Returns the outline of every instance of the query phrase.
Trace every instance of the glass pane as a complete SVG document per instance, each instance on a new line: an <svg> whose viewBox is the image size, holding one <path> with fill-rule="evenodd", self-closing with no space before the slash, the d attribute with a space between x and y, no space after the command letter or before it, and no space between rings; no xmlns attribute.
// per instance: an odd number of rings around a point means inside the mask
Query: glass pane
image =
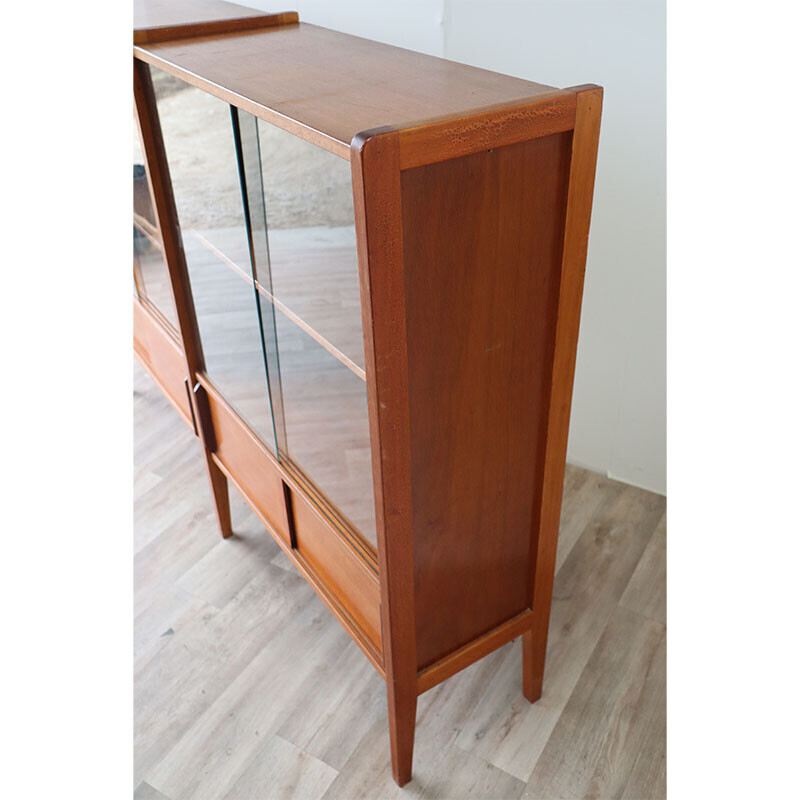
<svg viewBox="0 0 800 800"><path fill-rule="evenodd" d="M248 146L243 133L245 173L261 173L268 231L268 250L256 263L267 351L274 400L280 391L283 409L276 417L279 451L364 538L376 548L376 536L359 287L350 167L348 162L240 111L243 131L250 126L258 131L257 141ZM275 337L276 353L269 355L270 335Z"/></svg>
<svg viewBox="0 0 800 800"><path fill-rule="evenodd" d="M251 268L256 290L255 299L261 326L262 346L269 390L273 427L279 460L284 449L286 440L274 304L272 290L263 181L261 169L257 119L252 115L231 107L235 138L238 150L242 195L249 239Z"/></svg>
<svg viewBox="0 0 800 800"><path fill-rule="evenodd" d="M230 105L159 70L151 68L160 122L162 130L208 377L271 450L277 452L262 351L261 330L252 275Z"/></svg>
<svg viewBox="0 0 800 800"><path fill-rule="evenodd" d="M156 225L151 194L146 172L139 134L134 121L133 168L133 257L135 289L140 299L154 307L169 324L177 330L178 324L166 263L163 258L160 234Z"/></svg>

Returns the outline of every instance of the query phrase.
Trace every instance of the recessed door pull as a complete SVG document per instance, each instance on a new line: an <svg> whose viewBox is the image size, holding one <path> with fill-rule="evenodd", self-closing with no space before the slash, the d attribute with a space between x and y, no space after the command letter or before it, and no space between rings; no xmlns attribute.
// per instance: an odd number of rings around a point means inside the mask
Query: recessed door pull
<svg viewBox="0 0 800 800"><path fill-rule="evenodd" d="M193 390L201 437L205 447L211 454L217 451L217 444L211 417L210 406L207 393L204 387L199 382L194 385Z"/></svg>

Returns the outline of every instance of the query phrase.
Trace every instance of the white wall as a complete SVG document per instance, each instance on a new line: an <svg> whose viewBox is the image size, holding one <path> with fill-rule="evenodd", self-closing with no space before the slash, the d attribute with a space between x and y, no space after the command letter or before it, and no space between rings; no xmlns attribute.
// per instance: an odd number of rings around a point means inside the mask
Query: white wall
<svg viewBox="0 0 800 800"><path fill-rule="evenodd" d="M387 0L301 0L286 5L299 11L302 20L559 87L593 83L604 85L605 97L568 456L574 463L661 493L666 493L666 416L665 141L666 101L665 0L412 0L400 3ZM276 8L270 0L249 0L248 5Z"/></svg>
<svg viewBox="0 0 800 800"><path fill-rule="evenodd" d="M244 5L271 11L280 10L294 10L299 12L301 21L307 22L402 47L442 57L444 44L442 23L445 11L445 3L441 0L330 0L287 0L280 9L273 0L238 0Z"/></svg>
<svg viewBox="0 0 800 800"><path fill-rule="evenodd" d="M663 0L493 0L454 0L446 3L445 57L561 87L589 83L604 85L604 108L568 455L571 462L604 472L620 480L666 493L666 324L665 153L666 91L665 12Z"/></svg>

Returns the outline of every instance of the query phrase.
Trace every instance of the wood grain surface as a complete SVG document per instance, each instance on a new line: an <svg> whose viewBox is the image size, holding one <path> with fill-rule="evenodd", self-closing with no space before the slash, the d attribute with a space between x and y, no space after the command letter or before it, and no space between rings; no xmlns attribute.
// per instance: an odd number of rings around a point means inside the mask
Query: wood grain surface
<svg viewBox="0 0 800 800"><path fill-rule="evenodd" d="M349 158L351 141L360 131L461 113L485 106L529 98L538 94L553 91L552 87L437 58L301 22L297 24L249 32L223 34L135 47L135 55L237 106L345 158Z"/></svg>
<svg viewBox="0 0 800 800"><path fill-rule="evenodd" d="M571 134L557 134L403 172L404 265L406 286L411 466L415 566L417 662L421 669L530 607L530 533L542 472L550 384L541 377L551 375Z"/></svg>
<svg viewBox="0 0 800 800"><path fill-rule="evenodd" d="M368 395L368 407L377 528L384 662L393 776L400 787L410 781L417 705L417 666L415 633L414 540L411 505L411 480L405 297L402 263L402 217L398 135L392 132L369 138L356 137L353 142L352 171Z"/></svg>

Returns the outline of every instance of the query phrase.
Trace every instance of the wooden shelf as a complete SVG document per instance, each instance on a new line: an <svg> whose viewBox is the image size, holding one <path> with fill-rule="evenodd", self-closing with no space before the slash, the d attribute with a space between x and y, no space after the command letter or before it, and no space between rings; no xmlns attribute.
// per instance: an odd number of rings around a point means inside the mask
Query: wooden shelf
<svg viewBox="0 0 800 800"><path fill-rule="evenodd" d="M344 331L339 324L339 331L347 338L349 346L347 354L322 333L320 328L331 324L331 319L321 319L322 326L317 326L309 320L315 316L314 307L284 303L259 281L254 282L261 297L274 306L276 310L308 335L362 381L367 380L363 363L363 351L359 314L337 315L332 324L344 323ZM254 284L247 259L234 260L208 238L211 234L189 229L188 234L192 236L216 256L219 261L250 285ZM325 272L335 271L339 277L346 278L345 271L349 270L357 278L357 266L347 260L344 265L345 269L334 270L335 264L330 262L326 265L332 269L309 276L301 275L299 281L293 276L292 284L295 289L295 296L299 299L303 292L302 282L304 277L315 279L307 293L319 296L320 287L326 278ZM303 258L303 253L295 250L284 257L290 261ZM272 259L273 270L277 263L287 266L296 266L296 262L287 264L282 253L281 260ZM282 280L295 270L279 270L276 279ZM270 248L274 249L274 240L281 238L272 231ZM324 264L325 258L324 252L317 261ZM358 297L356 292L354 309L358 309ZM315 315L321 315L318 308Z"/></svg>

